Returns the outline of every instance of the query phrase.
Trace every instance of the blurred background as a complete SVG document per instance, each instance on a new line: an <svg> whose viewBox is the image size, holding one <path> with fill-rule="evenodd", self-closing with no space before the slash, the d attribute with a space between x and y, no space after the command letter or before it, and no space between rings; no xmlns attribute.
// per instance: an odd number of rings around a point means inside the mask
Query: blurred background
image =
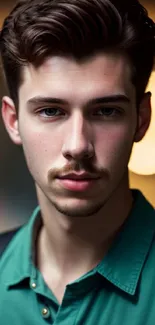
<svg viewBox="0 0 155 325"><path fill-rule="evenodd" d="M27 169L23 155L22 149L13 145L6 132L3 125L0 114L0 152L1 150L0 159L0 232L19 226L26 222L30 216L37 203L34 185ZM130 174L130 186L133 188L139 188L155 208L155 71L153 71L148 87L148 89L153 92L152 101L152 109L153 109L151 125L143 141L140 143L134 146L129 166ZM0 0L0 27L2 26L2 22L16 2L15 0ZM141 3L146 7L154 21L155 21L155 0L141 0ZM4 84L1 68L0 71L0 101L2 96L8 94Z"/></svg>

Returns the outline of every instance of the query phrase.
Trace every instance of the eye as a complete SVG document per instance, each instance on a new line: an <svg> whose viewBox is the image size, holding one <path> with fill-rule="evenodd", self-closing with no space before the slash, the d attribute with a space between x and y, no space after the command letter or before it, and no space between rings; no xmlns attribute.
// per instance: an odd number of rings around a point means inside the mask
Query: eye
<svg viewBox="0 0 155 325"><path fill-rule="evenodd" d="M58 116L62 115L65 115L65 113L61 110L58 108L52 107L49 107L45 108L39 111L39 115L43 116L41 117L47 117L45 118Z"/></svg>
<svg viewBox="0 0 155 325"><path fill-rule="evenodd" d="M102 107L96 111L95 114L96 115L109 117L111 116L120 115L121 113L121 112L118 108L110 107Z"/></svg>

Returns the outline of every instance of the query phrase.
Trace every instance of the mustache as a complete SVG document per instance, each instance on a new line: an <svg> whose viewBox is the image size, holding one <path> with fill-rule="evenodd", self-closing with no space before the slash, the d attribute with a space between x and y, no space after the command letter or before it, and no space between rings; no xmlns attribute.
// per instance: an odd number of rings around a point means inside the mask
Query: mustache
<svg viewBox="0 0 155 325"><path fill-rule="evenodd" d="M48 178L51 179L62 176L70 173L81 172L85 172L90 174L91 175L96 175L100 177L101 177L106 174L107 175L109 174L107 169L103 168L100 168L93 165L89 162L71 162L73 163L69 163L61 168L51 168L48 173Z"/></svg>

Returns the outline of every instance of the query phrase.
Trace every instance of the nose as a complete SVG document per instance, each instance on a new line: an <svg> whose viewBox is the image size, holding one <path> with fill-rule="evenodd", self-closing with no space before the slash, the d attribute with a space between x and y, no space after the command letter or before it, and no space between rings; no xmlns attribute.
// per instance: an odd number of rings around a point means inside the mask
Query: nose
<svg viewBox="0 0 155 325"><path fill-rule="evenodd" d="M92 131L91 127L85 117L82 116L82 112L74 115L71 119L66 132L67 136L65 137L64 138L64 142L63 146L62 151L63 156L67 159L79 160L92 158L94 155L94 149L92 139Z"/></svg>

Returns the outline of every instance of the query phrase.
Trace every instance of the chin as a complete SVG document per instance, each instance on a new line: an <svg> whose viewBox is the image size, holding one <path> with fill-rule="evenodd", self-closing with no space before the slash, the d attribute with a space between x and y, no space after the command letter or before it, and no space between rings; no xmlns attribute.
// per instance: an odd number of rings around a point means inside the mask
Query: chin
<svg viewBox="0 0 155 325"><path fill-rule="evenodd" d="M79 201L75 203L75 202L71 204L67 203L63 204L56 202L52 202L52 203L57 211L60 212L60 213L70 217L89 217L96 214L97 213L102 209L104 205L102 201L102 203L94 204L96 203L91 204L87 202L79 202L81 200L77 200Z"/></svg>

